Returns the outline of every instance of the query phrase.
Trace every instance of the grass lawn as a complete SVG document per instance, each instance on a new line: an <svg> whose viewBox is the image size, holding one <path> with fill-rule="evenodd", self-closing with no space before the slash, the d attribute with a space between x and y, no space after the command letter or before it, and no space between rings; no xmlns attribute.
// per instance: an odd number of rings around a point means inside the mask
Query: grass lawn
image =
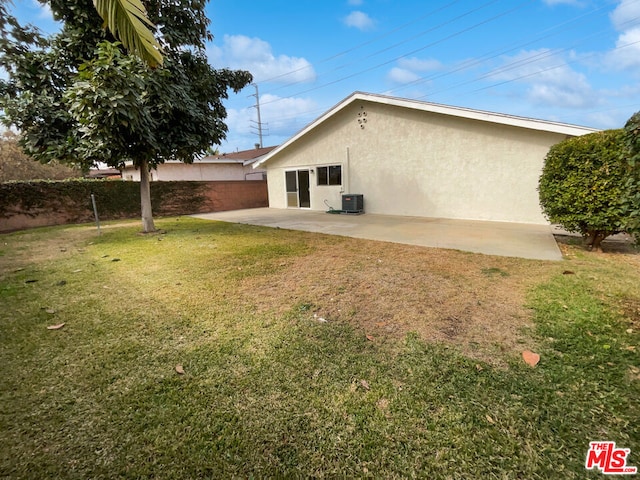
<svg viewBox="0 0 640 480"><path fill-rule="evenodd" d="M548 262L506 258L184 218L158 219L162 235L140 236L138 222L108 223L99 237L89 225L37 229L0 236L0 478L155 478L159 479L313 477L540 479L603 478L602 473L584 470L589 441L610 440L631 451L627 465L640 466L640 254L629 248L606 254L586 253L578 245L563 244L564 262ZM542 356L535 369L525 364L519 354L529 348Z"/></svg>

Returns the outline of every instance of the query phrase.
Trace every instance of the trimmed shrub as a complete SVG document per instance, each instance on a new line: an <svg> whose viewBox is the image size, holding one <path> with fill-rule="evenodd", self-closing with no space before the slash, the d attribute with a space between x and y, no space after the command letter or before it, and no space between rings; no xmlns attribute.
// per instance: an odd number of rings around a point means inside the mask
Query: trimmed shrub
<svg viewBox="0 0 640 480"><path fill-rule="evenodd" d="M630 174L627 183L627 196L625 205L629 218L626 230L635 236L636 243L640 244L640 112L637 112L628 120L624 128L625 134L625 143L630 153L628 160L630 170Z"/></svg>
<svg viewBox="0 0 640 480"><path fill-rule="evenodd" d="M586 237L588 247L598 250L603 239L611 235L627 230L631 222L628 201L628 182L631 172L628 149L625 145L625 132L621 129L598 132L569 139L552 146L546 157L542 175L539 182L540 202L544 213L552 223L560 224L566 231L579 233Z"/></svg>
<svg viewBox="0 0 640 480"><path fill-rule="evenodd" d="M91 194L94 194L100 218L108 219L129 218L140 216L140 183L115 180L103 180L75 179L77 180L57 181L9 182L0 184L0 218L7 218L19 214L34 216L63 210L68 212L72 221L86 221L93 216ZM207 198L204 193L206 182L153 182L151 189L152 205L155 212L160 215L184 214L198 211Z"/></svg>

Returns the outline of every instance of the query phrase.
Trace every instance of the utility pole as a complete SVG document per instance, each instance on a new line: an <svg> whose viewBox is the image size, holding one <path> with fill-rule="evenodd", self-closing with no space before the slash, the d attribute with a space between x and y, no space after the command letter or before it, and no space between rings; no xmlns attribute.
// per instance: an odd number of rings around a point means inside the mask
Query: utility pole
<svg viewBox="0 0 640 480"><path fill-rule="evenodd" d="M259 139L259 147L262 148L263 144L263 138L262 127L260 106L259 95L258 84L252 84L255 88L256 93L248 96L254 96L256 99L256 103L255 107L257 110L257 122L252 121L253 123L257 123L257 127Z"/></svg>

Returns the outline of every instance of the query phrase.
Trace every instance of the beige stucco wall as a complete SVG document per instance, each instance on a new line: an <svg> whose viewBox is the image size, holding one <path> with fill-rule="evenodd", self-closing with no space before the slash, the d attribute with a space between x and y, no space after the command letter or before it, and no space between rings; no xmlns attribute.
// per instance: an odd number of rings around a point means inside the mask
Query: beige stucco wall
<svg viewBox="0 0 640 480"><path fill-rule="evenodd" d="M267 162L269 201L271 207L286 208L285 170L309 168L321 165L341 164L343 169L343 187L316 186L315 175L311 175L311 210L326 210L325 200L336 209L341 207L341 190L363 194L366 213L532 223L547 223L539 206L537 187L545 156L550 146L564 139L564 135L496 124L358 100L351 104L295 142Z"/></svg>
<svg viewBox="0 0 640 480"><path fill-rule="evenodd" d="M151 177L152 181L230 181L253 180L262 180L263 169L254 170L249 166L244 166L240 163L234 164L228 164L202 163L194 162L193 164L175 163L167 163L159 165L157 169L151 171ZM140 171L132 167L128 167L123 170L123 179L127 180L140 181Z"/></svg>

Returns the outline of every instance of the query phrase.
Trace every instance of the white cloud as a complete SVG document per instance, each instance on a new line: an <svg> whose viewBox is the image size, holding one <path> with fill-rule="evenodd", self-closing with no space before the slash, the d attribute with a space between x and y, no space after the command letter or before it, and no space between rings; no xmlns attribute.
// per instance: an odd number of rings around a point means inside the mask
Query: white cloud
<svg viewBox="0 0 640 480"><path fill-rule="evenodd" d="M269 131L278 134L285 134L289 135L294 133L291 129L302 121L305 123L313 117L312 113L317 107L316 101L305 98L284 98L271 94L266 94L261 97L262 110L262 120L269 124Z"/></svg>
<svg viewBox="0 0 640 480"><path fill-rule="evenodd" d="M553 107L583 108L593 106L599 102L598 97L583 74L571 68L562 57L547 49L542 49L531 51L524 51L512 57L503 57L504 65L495 70L490 79L503 81L516 82L527 87L526 95L530 101L536 104Z"/></svg>
<svg viewBox="0 0 640 480"><path fill-rule="evenodd" d="M401 84L406 84L411 83L416 81L421 77L416 73L407 69L395 67L388 72L387 77L390 81Z"/></svg>
<svg viewBox="0 0 640 480"><path fill-rule="evenodd" d="M634 83L617 87L613 89L603 89L602 92L610 98L617 99L623 99L625 102L630 101L637 101L640 96L640 85Z"/></svg>
<svg viewBox="0 0 640 480"><path fill-rule="evenodd" d="M626 70L640 70L640 27L621 33L616 42L616 49L609 52L608 56L609 64L614 68Z"/></svg>
<svg viewBox="0 0 640 480"><path fill-rule="evenodd" d="M640 16L640 3L636 0L622 0L610 16L612 22L615 29L620 32L616 44L616 48L608 52L605 56L605 60L604 64L609 68L621 70L634 70L640 72L640 25L638 25L638 19Z"/></svg>
<svg viewBox="0 0 640 480"><path fill-rule="evenodd" d="M406 57L398 60L397 65L388 72L387 79L392 82L400 84L406 84L418 81L422 77L421 73L437 70L443 67L439 61L432 59L422 59L415 57Z"/></svg>
<svg viewBox="0 0 640 480"><path fill-rule="evenodd" d="M432 59L422 59L415 57L406 57L398 60L398 67L403 68L413 71L421 72L437 70L442 68L442 64L438 60Z"/></svg>
<svg viewBox="0 0 640 480"><path fill-rule="evenodd" d="M41 20L47 20L52 21L54 20L52 11L49 4L42 4L36 0L32 0L32 4L34 8L38 9L39 13L37 14L37 18Z"/></svg>
<svg viewBox="0 0 640 480"><path fill-rule="evenodd" d="M577 85L562 82L543 84L545 83L538 83L531 85L528 91L528 98L535 103L548 106L572 108L583 108L593 105L593 93L589 87L585 85L584 78L580 78Z"/></svg>
<svg viewBox="0 0 640 480"><path fill-rule="evenodd" d="M636 0L622 0L620 3L610 15L611 20L615 28L619 31L624 31L628 29L633 21L637 22L638 17L640 17L640 3Z"/></svg>
<svg viewBox="0 0 640 480"><path fill-rule="evenodd" d="M307 98L285 98L270 94L260 95L261 111L261 120L263 124L263 145L276 145L286 140L302 127L307 124L317 116L318 107L315 101ZM225 122L228 127L227 141L222 146L221 151L231 151L237 148L243 149L249 148L259 140L256 134L256 125L257 115L254 107L238 109L228 108L227 113L227 118Z"/></svg>
<svg viewBox="0 0 640 480"><path fill-rule="evenodd" d="M284 83L301 82L310 82L316 79L316 73L310 62L303 58L284 55L274 55L270 44L258 38L252 38L242 35L224 35L222 46L210 45L207 50L210 61L215 68L220 68L224 67L248 70L253 74L255 82L267 81Z"/></svg>
<svg viewBox="0 0 640 480"><path fill-rule="evenodd" d="M360 11L353 11L347 16L342 20L347 26L356 28L363 31L373 29L375 26L375 21L365 13Z"/></svg>
<svg viewBox="0 0 640 480"><path fill-rule="evenodd" d="M579 119L578 122L585 125L597 125L601 128L606 129L620 128L625 124L625 119L629 117L622 114L622 118L619 113L613 112L593 112L587 114Z"/></svg>

